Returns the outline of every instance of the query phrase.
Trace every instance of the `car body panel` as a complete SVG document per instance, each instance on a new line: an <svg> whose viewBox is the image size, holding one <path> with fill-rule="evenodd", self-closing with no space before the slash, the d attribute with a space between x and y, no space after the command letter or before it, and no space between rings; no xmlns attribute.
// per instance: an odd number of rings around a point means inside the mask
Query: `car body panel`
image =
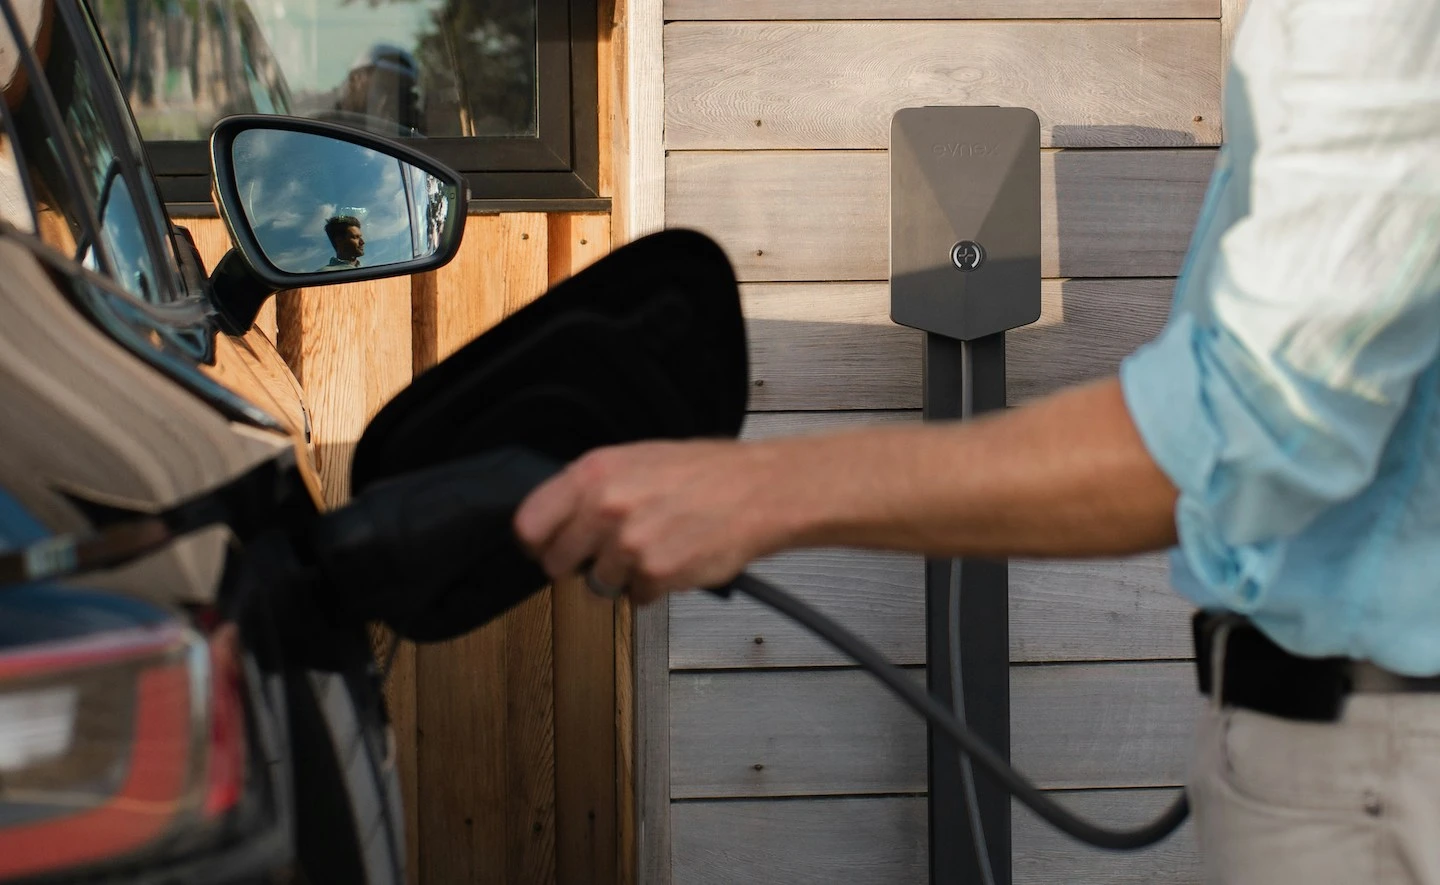
<svg viewBox="0 0 1440 885"><path fill-rule="evenodd" d="M131 511L156 512L214 487L295 445L292 436L242 425L175 384L175 380L141 361L78 313L37 258L18 242L0 238L0 318L0 415L0 481L54 532L83 532L93 527L74 499ZM127 567L86 579L90 585L172 602L213 601L224 559L225 529L208 530ZM228 377L251 374L239 357L226 359Z"/></svg>

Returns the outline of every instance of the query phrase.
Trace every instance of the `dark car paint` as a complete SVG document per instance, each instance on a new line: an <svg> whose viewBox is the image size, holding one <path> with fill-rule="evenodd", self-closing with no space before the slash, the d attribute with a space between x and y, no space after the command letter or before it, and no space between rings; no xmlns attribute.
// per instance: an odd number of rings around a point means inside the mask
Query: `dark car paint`
<svg viewBox="0 0 1440 885"><path fill-rule="evenodd" d="M367 881L349 860L367 836L385 839L392 856L387 869L368 874L371 882L401 881L404 874L392 857L404 858L397 791L383 767L388 725L364 630L357 624L350 632L355 652L345 673L331 675L292 670L264 671L252 656L246 683L250 701L248 724L262 802L241 814L230 831L163 860L131 863L84 879L97 882L249 882L287 874L298 852L316 881ZM128 109L121 103L112 66L100 43L77 42L74 64L97 86L96 105L112 137L119 133L115 162L104 177L126 176L140 219L144 243L155 268L154 299L144 300L29 237L0 229L0 238L23 243L41 262L74 311L110 340L207 407L224 423L244 425L274 441L264 444L278 451L297 451L296 476L319 508L319 487L309 463L304 430L292 416L305 414L293 377L274 378L280 358L264 335L228 336L219 327L199 257L188 237L173 228L160 201ZM32 642L59 632L95 629L108 621L97 601L115 592L101 579L99 591L43 585L0 594L0 620L28 618ZM7 491L13 525L28 522L28 530L0 540L7 547L41 534L95 528L111 496L87 491L66 480L42 513L31 513ZM371 760L369 777L384 782L373 803L386 833L356 833L342 824L351 800L316 795L316 785L344 791L353 770L349 758L337 759L342 725ZM235 611L237 595L261 578L233 548L220 547L210 592L223 609ZM162 507L223 477L216 466L171 477L145 506ZM72 32L98 36L88 9L72 0L54 0L54 12ZM329 830L313 836L314 826L292 807L296 799L326 817ZM321 698L325 686L343 685L341 714L352 721L335 723L334 691ZM239 444L253 451L258 444L237 429ZM248 634L259 645L275 643L260 630ZM45 481L30 476L28 498ZM84 444L103 445L104 440L92 434ZM55 139L65 160L67 139ZM44 121L52 128L59 122L51 112ZM13 630L7 638L17 642L25 638ZM11 29L21 33L7 6ZM261 657L276 650L253 648ZM57 523L54 512L71 514Z"/></svg>

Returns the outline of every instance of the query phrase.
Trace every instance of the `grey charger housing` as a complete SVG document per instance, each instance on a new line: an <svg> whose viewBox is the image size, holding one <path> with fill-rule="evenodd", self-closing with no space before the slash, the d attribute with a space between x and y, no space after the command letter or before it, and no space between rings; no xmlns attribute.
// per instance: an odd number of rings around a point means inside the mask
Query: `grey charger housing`
<svg viewBox="0 0 1440 885"><path fill-rule="evenodd" d="M891 318L896 323L959 340L976 340L1035 322L1041 314L1040 125L1035 112L1024 108L978 107L920 107L897 110L891 121Z"/></svg>

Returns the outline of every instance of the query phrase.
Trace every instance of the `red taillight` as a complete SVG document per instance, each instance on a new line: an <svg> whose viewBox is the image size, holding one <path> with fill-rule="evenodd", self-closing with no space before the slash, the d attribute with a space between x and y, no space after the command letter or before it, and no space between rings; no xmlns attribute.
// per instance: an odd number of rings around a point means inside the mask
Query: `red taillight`
<svg viewBox="0 0 1440 885"><path fill-rule="evenodd" d="M238 632L234 625L225 625L212 634L209 641L211 681L211 701L210 740L206 794L202 813L208 818L218 817L238 804L244 788L246 749Z"/></svg>
<svg viewBox="0 0 1440 885"><path fill-rule="evenodd" d="M243 792L245 748L238 645L233 626L216 631L211 642L177 619L149 626L102 632L74 639L0 649L0 879L80 868L136 854L170 837L183 834L234 807Z"/></svg>

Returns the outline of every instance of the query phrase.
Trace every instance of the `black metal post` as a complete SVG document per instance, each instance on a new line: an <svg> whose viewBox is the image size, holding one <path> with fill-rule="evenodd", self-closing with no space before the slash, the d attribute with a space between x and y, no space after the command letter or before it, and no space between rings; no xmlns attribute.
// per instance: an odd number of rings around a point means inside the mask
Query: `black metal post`
<svg viewBox="0 0 1440 885"><path fill-rule="evenodd" d="M960 564L960 641L965 719L983 740L1009 760L1009 730L1008 567L1005 561L964 560ZM958 420L966 411L977 414L1005 406L1005 345L1003 332L969 342L971 379L966 383L961 341L927 332L924 356L924 420ZM958 746L932 727L929 732L929 834L931 885L980 885L982 879L966 800ZM948 635L955 614L950 608L951 559L926 559L927 681L929 692L948 707L952 701L951 670ZM996 885L1011 883L1011 837L1009 796L987 772L974 770L980 818ZM966 394L972 399L965 409Z"/></svg>

